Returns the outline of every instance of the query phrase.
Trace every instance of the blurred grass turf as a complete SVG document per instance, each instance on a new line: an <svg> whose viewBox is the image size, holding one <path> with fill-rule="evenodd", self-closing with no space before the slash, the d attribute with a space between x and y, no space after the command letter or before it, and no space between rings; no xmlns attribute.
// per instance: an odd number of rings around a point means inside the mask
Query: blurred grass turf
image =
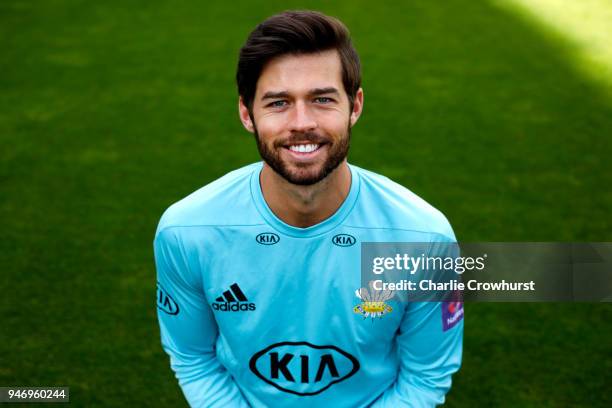
<svg viewBox="0 0 612 408"><path fill-rule="evenodd" d="M283 2L109 1L102 4L75 0L4 1L0 3L0 214L3 229L0 241L0 321L0 385L70 385L73 406L180 406L185 404L159 343L154 303L154 271L151 242L158 217L169 204L230 170L259 159L253 141L237 120L234 75L237 52L250 30L266 16L287 8L315 8L339 17L350 27L364 64L365 112L353 133L350 162L386 175L407 186L447 214L462 241L612 241L611 92L604 84L593 82L574 68L572 48L525 21L484 1L397 2ZM607 304L468 304L463 367L448 398L448 407L495 406L520 407L610 406L612 308Z"/></svg>
<svg viewBox="0 0 612 408"><path fill-rule="evenodd" d="M532 21L546 30L548 35L562 38L574 51L573 65L593 79L607 84L608 90L612 84L612 8L609 0L585 0L577 1L555 0L491 0L492 4L506 9L513 13L518 13L521 17Z"/></svg>

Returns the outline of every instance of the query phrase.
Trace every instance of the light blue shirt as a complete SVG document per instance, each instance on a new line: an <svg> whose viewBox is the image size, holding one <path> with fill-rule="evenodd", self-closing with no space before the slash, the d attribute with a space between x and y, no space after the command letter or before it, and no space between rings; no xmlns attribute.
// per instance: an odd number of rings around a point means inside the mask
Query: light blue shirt
<svg viewBox="0 0 612 408"><path fill-rule="evenodd" d="M276 217L264 201L259 182L261 162L236 170L189 195L166 210L158 225L154 245L158 283L157 302L162 344L186 398L192 407L428 407L443 403L451 384L451 375L460 368L462 353L463 321L456 318L451 328L443 324L445 303L400 303L392 299L385 302L392 310L378 317L366 317L355 308L362 302L354 292L361 287L360 264L360 243L365 242L455 242L455 236L446 218L438 211L407 189L380 175L349 165L352 175L350 192L338 210L325 221L307 228L292 227Z"/></svg>

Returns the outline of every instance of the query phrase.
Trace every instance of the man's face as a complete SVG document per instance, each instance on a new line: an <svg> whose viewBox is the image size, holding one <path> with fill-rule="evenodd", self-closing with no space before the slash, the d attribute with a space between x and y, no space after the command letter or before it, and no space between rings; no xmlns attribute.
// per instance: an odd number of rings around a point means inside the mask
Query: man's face
<svg viewBox="0 0 612 408"><path fill-rule="evenodd" d="M248 116L248 112L242 103L240 107L242 121L248 129L254 132L260 154L265 162L277 173L291 183L301 185L311 185L323 179L335 169L346 157L348 153L351 127L357 119L361 110L361 89L357 98L357 114L349 108L349 101L343 86L341 75L341 62L336 50L311 54L283 55L272 60L265 65L258 81L252 110L253 122Z"/></svg>

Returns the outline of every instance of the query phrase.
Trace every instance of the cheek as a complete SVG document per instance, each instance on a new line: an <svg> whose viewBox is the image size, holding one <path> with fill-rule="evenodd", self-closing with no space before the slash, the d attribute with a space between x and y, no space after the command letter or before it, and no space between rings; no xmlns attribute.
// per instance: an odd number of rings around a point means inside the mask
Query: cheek
<svg viewBox="0 0 612 408"><path fill-rule="evenodd" d="M340 134L346 133L348 127L350 122L350 118L347 113L341 112L331 111L321 115L319 122L320 128L324 129L327 132L335 135Z"/></svg>
<svg viewBox="0 0 612 408"><path fill-rule="evenodd" d="M255 119L255 121L258 133L261 139L267 140L268 139L277 137L282 135L285 129L285 121L277 116L274 117L270 116L264 116Z"/></svg>

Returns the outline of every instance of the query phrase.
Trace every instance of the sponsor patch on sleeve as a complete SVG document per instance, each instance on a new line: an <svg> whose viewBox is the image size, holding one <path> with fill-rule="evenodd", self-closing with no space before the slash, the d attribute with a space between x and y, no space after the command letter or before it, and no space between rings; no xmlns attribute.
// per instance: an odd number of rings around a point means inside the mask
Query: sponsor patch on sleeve
<svg viewBox="0 0 612 408"><path fill-rule="evenodd" d="M456 325L462 320L464 315L464 311L463 302L460 301L456 302L442 302L441 306L442 308L442 315L443 331L447 331Z"/></svg>
<svg viewBox="0 0 612 408"><path fill-rule="evenodd" d="M170 315L177 315L179 312L179 306L177 302L170 296L158 282L157 285L157 305L158 309Z"/></svg>

